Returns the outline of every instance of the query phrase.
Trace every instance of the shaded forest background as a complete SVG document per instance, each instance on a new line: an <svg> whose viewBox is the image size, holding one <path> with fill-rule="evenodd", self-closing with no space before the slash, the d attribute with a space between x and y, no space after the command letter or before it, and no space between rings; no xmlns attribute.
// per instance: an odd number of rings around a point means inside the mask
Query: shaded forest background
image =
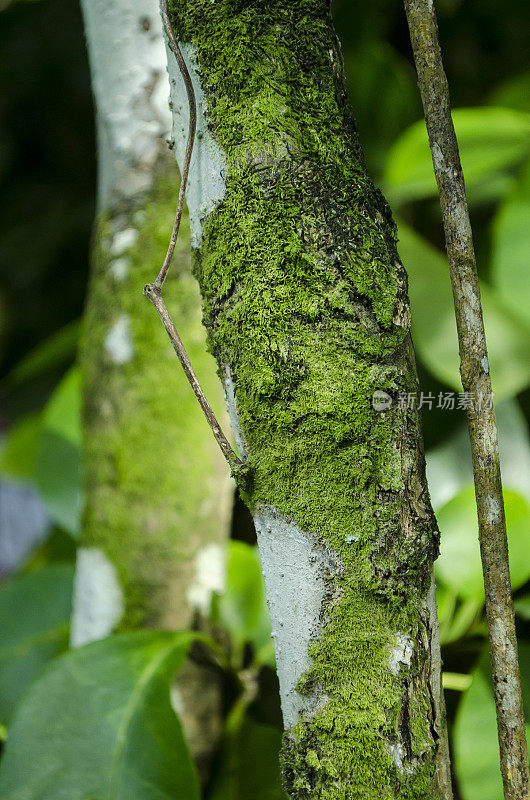
<svg viewBox="0 0 530 800"><path fill-rule="evenodd" d="M56 441L39 450L34 433L39 419L53 397L67 417L77 415L77 397L65 377L73 364L86 290L91 229L95 210L96 155L91 91L80 9L73 0L0 1L0 429L3 437L0 470L6 484L19 482L37 491L49 515L38 536L38 549L11 559L0 552L0 569L5 577L16 568L29 572L50 561L73 562L78 521L80 444L73 437L67 458ZM450 287L443 249L443 234L403 9L398 0L374 0L365 4L341 0L334 2L336 27L342 44L348 87L370 172L385 193L398 220L403 261L409 274L414 334L421 388L426 398L423 417L431 494L443 537L442 554L437 568L438 598L451 737L460 797L464 800L500 800L501 790L496 771L494 710L487 677L486 635L471 474L465 436L465 417L452 318ZM441 0L437 1L440 35L468 189L480 277L483 282L486 325L499 418L503 470L525 697L530 702L530 450L528 427L530 416L530 283L526 274L530 241L530 74L527 55L530 5L523 0ZM260 670L261 693L248 714L279 730L280 718L275 675L265 663ZM253 545L251 523L237 502L232 536ZM0 650L0 688L3 660L10 657Z"/></svg>

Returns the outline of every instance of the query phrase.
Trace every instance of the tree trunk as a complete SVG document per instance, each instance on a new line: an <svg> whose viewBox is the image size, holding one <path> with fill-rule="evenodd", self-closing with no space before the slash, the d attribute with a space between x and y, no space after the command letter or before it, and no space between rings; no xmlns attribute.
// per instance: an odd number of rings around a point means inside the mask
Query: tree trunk
<svg viewBox="0 0 530 800"><path fill-rule="evenodd" d="M277 0L268 4L247 0L171 0L172 21L194 83L199 110L198 131L188 191L196 275L200 285L209 344L223 376L228 407L239 450L249 465L248 478L241 488L256 525L274 634L285 729L282 770L290 797L314 799L451 798L432 569L439 536L427 492L419 414L398 401L400 393L416 392L417 382L411 339L406 275L397 255L395 226L385 200L368 177L345 90L340 49L330 20L329 3L322 0ZM186 141L188 112L184 86L173 54L168 53L177 158L182 158Z"/></svg>
<svg viewBox="0 0 530 800"><path fill-rule="evenodd" d="M162 263L175 204L174 187L179 175L165 140L170 126L164 45L156 0L82 0L97 110L99 154L99 206L93 242L93 263L80 356L82 374L85 506L81 545L78 554L72 636L74 647L107 635L114 629L149 627L175 629L191 627L197 614L207 612L212 589L222 590L224 542L228 533L232 492L225 465L185 379L175 364L171 348L141 290ZM178 323L209 395L222 409L222 396L212 357L206 352L198 289L191 275L188 249L183 239L167 287ZM220 725L218 688L206 672L189 664L179 678L177 702L193 752L199 757L210 748Z"/></svg>

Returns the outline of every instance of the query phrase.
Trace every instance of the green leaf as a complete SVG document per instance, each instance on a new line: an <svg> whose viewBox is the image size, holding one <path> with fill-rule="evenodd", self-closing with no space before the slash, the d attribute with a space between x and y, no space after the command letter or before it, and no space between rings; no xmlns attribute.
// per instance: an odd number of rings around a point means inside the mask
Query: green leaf
<svg viewBox="0 0 530 800"><path fill-rule="evenodd" d="M62 366L67 362L74 359L76 352L79 337L80 321L75 320L57 331L28 353L8 374L3 381L10 390L17 388L21 384L38 376L45 372Z"/></svg>
<svg viewBox="0 0 530 800"><path fill-rule="evenodd" d="M118 635L86 646L58 658L29 690L15 715L0 770L0 796L5 800L139 800L199 800L197 776L184 740L180 724L170 705L169 690L171 679L185 657L194 634L143 631Z"/></svg>
<svg viewBox="0 0 530 800"><path fill-rule="evenodd" d="M42 420L40 415L32 414L21 419L10 428L2 444L2 449L0 453L0 473L6 477L29 481L33 480L34 476L35 462L42 430Z"/></svg>
<svg viewBox="0 0 530 800"><path fill-rule="evenodd" d="M80 449L69 440L54 432L44 429L40 438L35 467L35 483L52 518L55 522L73 535L79 533L81 508Z"/></svg>
<svg viewBox="0 0 530 800"><path fill-rule="evenodd" d="M519 162L530 151L530 116L525 112L505 108L478 107L457 109L452 113L459 144L467 191L472 195L475 190L479 190L482 183L491 181L491 176ZM384 177L386 191L394 204L435 196L437 191L429 145L424 121L420 120L412 125L396 142L389 153Z"/></svg>
<svg viewBox="0 0 530 800"><path fill-rule="evenodd" d="M441 533L440 555L435 564L436 574L445 584L462 597L482 599L484 594L474 490L473 486L469 486L457 495L436 513ZM530 563L527 557L530 546L530 505L525 498L511 490L504 490L504 497L508 537L512 586L515 589L524 584L530 576Z"/></svg>
<svg viewBox="0 0 530 800"><path fill-rule="evenodd" d="M492 280L507 308L511 309L524 323L530 325L530 282L528 278L528 254L530 250L530 162L529 160L518 184L500 207L493 224Z"/></svg>
<svg viewBox="0 0 530 800"><path fill-rule="evenodd" d="M426 453L427 475L430 496L435 511L449 501L465 486L473 482L473 473L468 428L464 422L455 433L442 444ZM497 405L495 411L498 430L500 460L504 487L515 490L530 501L530 441L527 422L516 400L505 400Z"/></svg>
<svg viewBox="0 0 530 800"><path fill-rule="evenodd" d="M399 251L409 277L409 291L412 314L412 329L415 346L422 361L436 378L462 392L459 370L459 353L453 302L447 259L441 252L407 226L399 222ZM496 400L514 395L526 387L530 381L530 362L527 345L530 335L530 328L517 319L505 308L494 290L481 282L481 292L493 387Z"/></svg>
<svg viewBox="0 0 530 800"><path fill-rule="evenodd" d="M32 415L15 424L9 433L0 457L0 472L8 476L31 481L36 485L53 521L74 535L79 532L81 505L81 482L80 475L81 453L80 394L78 370L72 368L58 385L40 416Z"/></svg>
<svg viewBox="0 0 530 800"><path fill-rule="evenodd" d="M463 800L502 800L503 796L497 734L495 706L489 678L489 656L486 648L478 666L472 674L472 682L470 688L465 692L457 712L453 738L455 767ZM526 644L519 644L519 656L523 686L523 700L530 690L528 682L530 675L530 646ZM530 726L527 725L527 737L530 732Z"/></svg>
<svg viewBox="0 0 530 800"><path fill-rule="evenodd" d="M468 635L473 627L480 619L484 602L482 596L460 598L455 590L446 586L438 580L437 585L437 602L440 632L440 642L444 645L456 641Z"/></svg>
<svg viewBox="0 0 530 800"><path fill-rule="evenodd" d="M380 173L385 161L388 148L396 138L422 111L414 73L409 62L389 44L379 39L370 37L358 43L355 48L346 48L344 52L348 94L356 111L356 121L369 166L369 174Z"/></svg>
<svg viewBox="0 0 530 800"><path fill-rule="evenodd" d="M472 677L467 674L447 672L445 670L442 674L442 678L443 688L461 692L469 688L472 682Z"/></svg>
<svg viewBox="0 0 530 800"><path fill-rule="evenodd" d="M530 325L523 323L506 307L496 291L481 281L481 294L484 320L491 372L492 385L496 401L509 397L513 397L526 388L530 382L530 359L528 353L528 343L530 339Z"/></svg>
<svg viewBox="0 0 530 800"><path fill-rule="evenodd" d="M256 661L260 664L268 664L274 667L274 654L270 619L265 599L265 592L258 549L240 541L230 541L228 551L226 589L225 593L217 599L216 606L217 621L229 632L236 658L241 658L244 643L252 644Z"/></svg>
<svg viewBox="0 0 530 800"><path fill-rule="evenodd" d="M465 692L459 707L455 725L454 742L454 755L456 772L464 800L502 800L503 795L496 725L495 704L487 681L480 671L475 670L470 688Z"/></svg>
<svg viewBox="0 0 530 800"><path fill-rule="evenodd" d="M56 527L51 529L46 539L31 554L24 567L25 572L33 572L39 570L53 562L71 563L74 566L76 562L77 552L76 540L62 528Z"/></svg>
<svg viewBox="0 0 530 800"><path fill-rule="evenodd" d="M279 730L271 726L255 723L247 717L236 734L226 739L220 754L218 772L214 775L212 792L208 800L287 800L280 781L279 756L282 735Z"/></svg>
<svg viewBox="0 0 530 800"><path fill-rule="evenodd" d="M20 697L49 661L67 648L74 571L73 566L65 564L54 564L35 572L12 578L0 587L0 618L2 622L2 632L0 648L0 722L7 723Z"/></svg>
<svg viewBox="0 0 530 800"><path fill-rule="evenodd" d="M47 430L52 431L76 445L81 446L81 407L80 376L76 367L70 369L54 391L43 412L43 424Z"/></svg>

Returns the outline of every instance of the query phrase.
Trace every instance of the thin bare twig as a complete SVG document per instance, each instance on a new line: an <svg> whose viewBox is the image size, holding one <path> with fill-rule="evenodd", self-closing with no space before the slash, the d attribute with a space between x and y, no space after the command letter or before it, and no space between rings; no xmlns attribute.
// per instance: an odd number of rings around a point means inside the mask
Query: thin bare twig
<svg viewBox="0 0 530 800"><path fill-rule="evenodd" d="M163 323L190 384L209 424L222 452L230 466L234 469L241 467L242 463L230 446L205 396L171 317L163 300L160 290L153 284L147 284L144 289L144 294L150 299L157 311Z"/></svg>
<svg viewBox="0 0 530 800"><path fill-rule="evenodd" d="M442 62L433 0L404 0L442 211L459 340L462 385L473 401L467 412L473 464L492 669L505 800L522 800L528 798L529 781L527 751L508 557L508 551L495 415L487 398L491 397L491 385L478 278L463 175L451 113L448 85Z"/></svg>
<svg viewBox="0 0 530 800"><path fill-rule="evenodd" d="M187 142L182 171L177 208L170 241L164 262L154 283L155 287L160 289L164 282L170 266L179 232L191 159L194 143L197 119L196 101L195 94L191 78L177 41L171 23L168 6L168 0L161 0L161 12L164 29L168 39L169 45L175 57L185 84L189 107L189 122Z"/></svg>
<svg viewBox="0 0 530 800"><path fill-rule="evenodd" d="M185 153L176 213L169 245L163 264L158 275L152 284L145 284L143 294L150 299L163 323L193 391L224 456L234 473L240 471L244 466L230 445L201 387L180 337L163 299L161 291L169 270L178 236L183 210L190 165L194 142L197 118L195 94L191 78L172 28L167 0L161 0L161 14L169 45L176 59L186 87L189 106L189 123L187 144Z"/></svg>

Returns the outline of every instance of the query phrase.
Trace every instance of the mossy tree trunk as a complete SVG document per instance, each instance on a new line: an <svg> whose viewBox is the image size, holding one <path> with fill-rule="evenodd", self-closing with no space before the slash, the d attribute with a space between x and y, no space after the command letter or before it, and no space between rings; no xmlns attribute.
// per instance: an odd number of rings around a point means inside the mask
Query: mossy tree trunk
<svg viewBox="0 0 530 800"><path fill-rule="evenodd" d="M283 774L292 799L451 798L432 567L438 548L438 534L426 486L420 422L417 411L400 407L398 393L416 391L417 381L411 340L407 279L396 249L396 231L387 203L368 177L345 90L341 56L326 0L170 0L173 25L194 82L199 108L198 131L188 193L195 261L209 343L223 377L229 410L240 453L250 465L242 490L256 525L273 625L285 728ZM182 158L187 134L187 100L174 56L168 51L177 158Z"/></svg>
<svg viewBox="0 0 530 800"><path fill-rule="evenodd" d="M99 204L94 235L92 267L80 356L82 374L85 506L80 549L78 555L72 637L74 647L107 635L112 631L145 627L180 629L193 626L196 615L207 611L212 589L222 589L224 544L229 528L232 492L227 469L163 332L142 294L143 285L153 278L163 260L176 200L174 189L179 174L166 142L170 124L164 44L156 0L82 0L97 112L99 175ZM210 396L220 409L224 402L212 357L206 352L198 289L189 269L189 228L186 221L167 290L180 329ZM209 674L189 663L178 679L179 707L190 744L198 758L210 749L220 723L218 686Z"/></svg>

